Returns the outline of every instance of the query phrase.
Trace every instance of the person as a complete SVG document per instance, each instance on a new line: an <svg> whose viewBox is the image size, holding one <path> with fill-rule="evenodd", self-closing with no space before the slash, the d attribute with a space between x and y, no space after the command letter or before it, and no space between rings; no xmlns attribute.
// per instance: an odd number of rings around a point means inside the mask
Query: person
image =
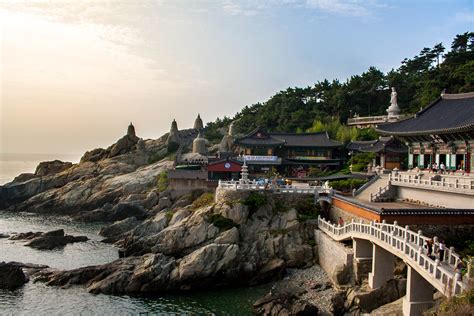
<svg viewBox="0 0 474 316"><path fill-rule="evenodd" d="M429 258L430 256L429 245L429 241L425 240L425 242L423 244L423 251Z"/></svg>
<svg viewBox="0 0 474 316"><path fill-rule="evenodd" d="M345 225L344 224L344 219L343 221L342 217L339 217L338 224L341 226Z"/></svg>
<svg viewBox="0 0 474 316"><path fill-rule="evenodd" d="M445 171L445 164L442 162L440 165L440 169L441 173L444 173Z"/></svg>
<svg viewBox="0 0 474 316"><path fill-rule="evenodd" d="M432 168L434 173L438 172L437 171L438 166L436 162L434 163L433 164Z"/></svg>
<svg viewBox="0 0 474 316"><path fill-rule="evenodd" d="M458 261L455 268L455 272L461 274L462 274L462 270L465 266L465 265L462 259L460 260L458 260Z"/></svg>
<svg viewBox="0 0 474 316"><path fill-rule="evenodd" d="M444 260L444 256L445 250L444 240L441 240L439 243L438 253L439 257L439 260L442 262Z"/></svg>
<svg viewBox="0 0 474 316"><path fill-rule="evenodd" d="M432 259L433 257L432 252L433 254L433 241L434 240L430 239L428 241L428 257Z"/></svg>

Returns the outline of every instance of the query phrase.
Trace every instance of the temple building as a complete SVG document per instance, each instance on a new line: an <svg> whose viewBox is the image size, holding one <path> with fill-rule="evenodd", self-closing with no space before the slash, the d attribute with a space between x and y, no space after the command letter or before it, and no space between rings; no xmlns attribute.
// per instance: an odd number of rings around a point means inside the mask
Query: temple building
<svg viewBox="0 0 474 316"><path fill-rule="evenodd" d="M255 174L264 174L272 172L276 172L290 176L297 177L305 177L311 167L335 169L341 167L343 163L340 153L343 144L330 139L327 132L307 133L268 133L261 128L257 128L248 134L240 138L235 140L234 144L238 147L238 151L243 160L247 163L250 173Z"/></svg>
<svg viewBox="0 0 474 316"><path fill-rule="evenodd" d="M375 157L371 165L374 168L380 166L382 170L406 169L406 157L408 150L406 146L392 136L380 137L376 140L364 141L351 141L346 147L350 152L351 156L357 153L374 153Z"/></svg>
<svg viewBox="0 0 474 316"><path fill-rule="evenodd" d="M393 123L384 124L377 127L376 131L383 135L392 135L408 146L408 168L416 168L422 169L431 168L435 162L439 168L443 164L446 170L470 173L474 171L473 165L474 129L474 92L457 94L442 94L439 98L417 113L414 117Z"/></svg>

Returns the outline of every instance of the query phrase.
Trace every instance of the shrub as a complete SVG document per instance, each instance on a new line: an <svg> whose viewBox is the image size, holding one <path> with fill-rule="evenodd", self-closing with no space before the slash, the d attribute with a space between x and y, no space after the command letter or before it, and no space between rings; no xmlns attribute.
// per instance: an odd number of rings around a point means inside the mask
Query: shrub
<svg viewBox="0 0 474 316"><path fill-rule="evenodd" d="M265 205L267 201L265 195L254 192L251 192L250 194L243 202L244 205L248 206L250 214L251 213L253 213L257 211L261 206Z"/></svg>
<svg viewBox="0 0 474 316"><path fill-rule="evenodd" d="M171 211L167 211L165 215L167 219L167 220L169 223L172 219L174 215L174 211L170 210Z"/></svg>
<svg viewBox="0 0 474 316"><path fill-rule="evenodd" d="M208 218L211 223L222 231L228 230L234 227L239 227L239 225L235 223L232 219L228 218L225 217L220 214L213 214Z"/></svg>
<svg viewBox="0 0 474 316"><path fill-rule="evenodd" d="M364 171L367 166L367 164L357 163L358 164L353 164L352 167L352 171L355 172L360 172Z"/></svg>
<svg viewBox="0 0 474 316"><path fill-rule="evenodd" d="M166 148L161 150L160 150L152 154L149 159L148 162L150 164L157 162L163 159L167 156L167 152Z"/></svg>
<svg viewBox="0 0 474 316"><path fill-rule="evenodd" d="M196 209L212 204L214 201L214 194L212 193L204 193L196 199L192 204L192 206L195 210Z"/></svg>
<svg viewBox="0 0 474 316"><path fill-rule="evenodd" d="M437 315L474 315L474 289L470 289L472 290L466 292L459 296L455 296L449 299L445 299L442 303L441 302Z"/></svg>
<svg viewBox="0 0 474 316"><path fill-rule="evenodd" d="M366 184L366 180L360 179L346 179L342 180L330 181L330 186L334 189L340 191L349 191L355 188L362 186L365 182Z"/></svg>
<svg viewBox="0 0 474 316"><path fill-rule="evenodd" d="M157 186L159 192L162 192L166 190L168 186L169 182L168 177L168 173L166 170L158 175Z"/></svg>
<svg viewBox="0 0 474 316"><path fill-rule="evenodd" d="M320 206L319 204L315 204L313 198L309 197L309 198L299 200L295 208L298 214L298 221L303 222L308 220L317 219L320 210Z"/></svg>

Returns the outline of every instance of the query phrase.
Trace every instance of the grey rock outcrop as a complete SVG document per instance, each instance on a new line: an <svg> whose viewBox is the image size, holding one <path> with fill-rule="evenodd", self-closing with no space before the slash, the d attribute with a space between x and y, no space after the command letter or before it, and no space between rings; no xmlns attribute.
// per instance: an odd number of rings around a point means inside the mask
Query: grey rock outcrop
<svg viewBox="0 0 474 316"><path fill-rule="evenodd" d="M58 230L52 231L44 233L41 232L33 233L32 232L19 234L10 237L10 240L28 240L30 241L24 245L37 249L44 250L49 250L65 246L66 244L78 242L83 242L89 239L85 236L77 236L65 235L63 228Z"/></svg>
<svg viewBox="0 0 474 316"><path fill-rule="evenodd" d="M0 262L0 289L4 289L13 290L19 287L28 282L28 279L21 268L17 265L9 263Z"/></svg>
<svg viewBox="0 0 474 316"><path fill-rule="evenodd" d="M37 176L44 176L58 173L63 171L69 168L73 165L71 162L63 162L59 160L55 160L53 161L47 161L39 163L39 164L36 169L35 174Z"/></svg>

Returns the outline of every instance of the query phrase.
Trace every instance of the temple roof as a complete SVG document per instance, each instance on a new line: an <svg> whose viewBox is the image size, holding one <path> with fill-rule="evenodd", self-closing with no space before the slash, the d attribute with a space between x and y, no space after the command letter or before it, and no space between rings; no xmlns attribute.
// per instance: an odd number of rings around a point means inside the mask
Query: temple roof
<svg viewBox="0 0 474 316"><path fill-rule="evenodd" d="M421 135L447 134L474 130L474 92L469 93L455 94L444 94L424 109L418 112L414 117L404 120L392 123L385 124L377 126L376 130L385 135L396 135L400 136Z"/></svg>
<svg viewBox="0 0 474 316"><path fill-rule="evenodd" d="M259 127L248 134L236 140L235 143L243 145L277 146L282 145L288 147L338 147L342 146L342 143L329 139L327 132L303 133L268 133Z"/></svg>
<svg viewBox="0 0 474 316"><path fill-rule="evenodd" d="M377 153L383 151L383 152L398 153L407 153L408 149L397 141L392 137L380 137L376 140L366 141L353 141L347 145L347 149L355 151L364 152L372 152Z"/></svg>

